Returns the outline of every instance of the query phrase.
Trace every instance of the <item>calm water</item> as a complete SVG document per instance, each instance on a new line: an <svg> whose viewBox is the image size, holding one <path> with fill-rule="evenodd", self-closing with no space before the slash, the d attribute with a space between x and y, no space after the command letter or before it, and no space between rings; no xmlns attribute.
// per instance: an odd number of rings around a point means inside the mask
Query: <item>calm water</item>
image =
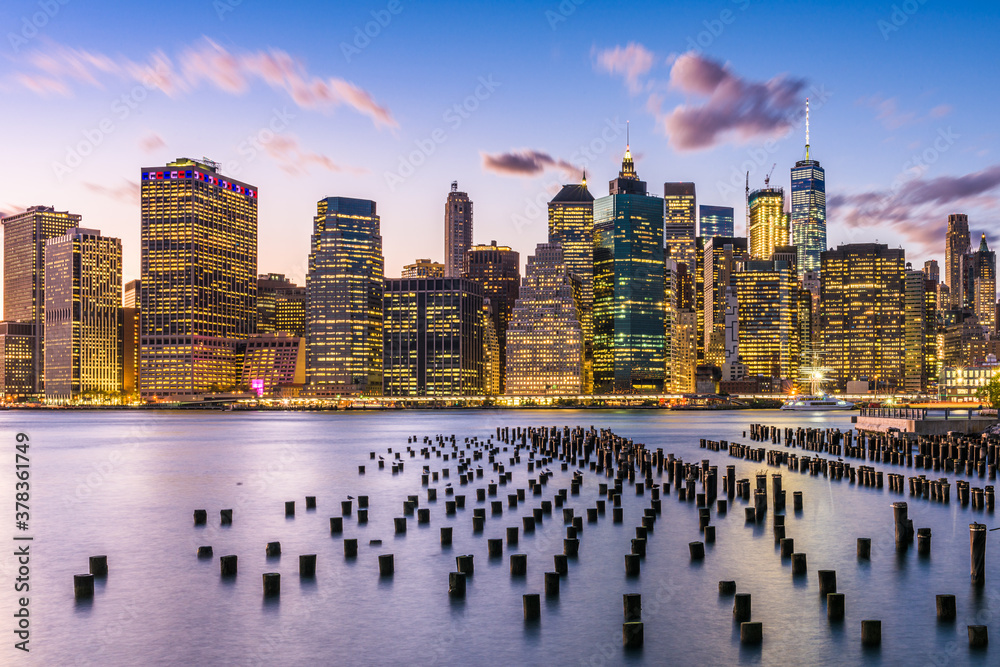
<svg viewBox="0 0 1000 667"><path fill-rule="evenodd" d="M492 471L464 488L468 508L446 518L442 480L437 503L428 503L420 482L421 466L453 464L407 458L405 473L395 476L368 461L369 450L406 449L406 436L445 433L486 438L499 426L560 425L604 427L692 462L707 457L722 470L734 463L741 478L766 467L697 448L700 437L738 441L751 420L770 424L849 427L849 416L768 412L672 413L657 411L453 411L370 413L25 412L0 414L9 463L0 490L13 497L14 433L24 431L31 436L31 663L49 665L274 664L687 664L998 664L1000 647L970 654L965 625L986 624L1000 643L1000 549L992 532L987 555L987 587L978 593L969 584L968 524L975 518L993 527L994 519L952 503L948 507L782 469L784 489L804 491L805 510L786 519L786 533L808 557L809 577L795 581L773 542L770 519L754 528L744 526L741 500L724 517L713 517L718 537L701 564L690 564L687 542L701 539L695 507L666 497L638 579L626 579L622 562L650 497L624 493L625 523L612 524L610 508L598 524L584 524L578 561L572 562L557 599L543 599L540 623L524 624L520 595L543 590L543 574L562 550L564 527L557 509L533 535L521 535L516 551L528 554L528 577L510 578L506 544L502 560L487 559L486 537L499 537L540 502L535 496L499 517L488 517L483 535L472 534L475 487L489 483ZM933 528L932 558L894 553L890 502L907 499L915 527ZM764 622L764 643L756 648L741 647L730 598L717 595L717 581L735 578L739 591L752 593L753 620ZM621 650L622 595L642 592L646 647L635 655ZM110 574L88 604L73 599L73 573L87 572L89 555L108 554ZM834 569L847 608L845 623L831 626L818 593L817 569ZM329 521L349 494L371 496L370 523L345 520L345 536L330 536ZM410 522L408 534L395 538L392 523L409 494L418 494L433 516L429 527ZM450 601L446 588L458 554L475 554L475 572L463 601ZM13 549L5 549L0 561L3 618L11 619L15 601ZM862 651L859 622L871 617L883 620L882 648ZM938 625L934 609L936 593L954 593L958 600L958 622ZM599 478L588 470L581 493L566 504L581 514L595 503ZM261 572L282 573L280 601L262 600ZM297 555L318 553L316 580L299 581ZM239 554L239 576L234 580L220 580L218 555ZM379 579L376 556L394 552L396 572L392 579ZM873 560L858 563L855 550L857 536L873 537ZM550 499L572 476L556 467L542 498ZM0 664L24 661L7 629ZM343 558L342 537L359 537L359 558L349 562ZM527 485L528 474L522 464L498 498ZM454 525L454 546L443 549L438 542L441 525ZM208 526L192 527L193 509L208 509ZM280 540L283 557L265 558L265 543ZM232 527L219 527L220 508L235 508ZM194 555L199 545L213 545L216 557L199 561ZM297 500L297 517L284 518L285 500ZM318 510L305 512L304 496L317 495ZM880 465L884 471L913 472Z"/></svg>

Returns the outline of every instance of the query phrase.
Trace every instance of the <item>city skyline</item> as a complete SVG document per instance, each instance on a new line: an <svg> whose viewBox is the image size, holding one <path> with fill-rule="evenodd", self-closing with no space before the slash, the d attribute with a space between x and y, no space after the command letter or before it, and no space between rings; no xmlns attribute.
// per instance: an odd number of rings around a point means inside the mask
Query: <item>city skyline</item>
<svg viewBox="0 0 1000 667"><path fill-rule="evenodd" d="M811 156L829 173L827 246L872 241L904 246L914 263L943 258L942 232L949 213L967 213L973 238L990 229L1000 169L991 159L998 138L981 112L995 96L985 71L970 66L972 51L953 45L978 43L976 61L997 50L972 12L955 17L926 4L894 18L893 7L843 5L775 15L747 2L647 7L648 27L634 25L596 3L508 7L431 11L394 2L334 9L308 4L279 13L226 1L213 4L180 3L176 16L161 17L155 40L136 28L139 15L99 5L92 10L63 4L42 26L30 29L37 4L9 2L0 13L9 27L0 88L19 100L1 137L16 159L0 166L6 186L0 208L6 214L40 204L82 215L82 224L123 240L125 282L139 277L137 166L204 154L221 161L223 175L260 185L260 268L304 283L314 202L330 195L377 200L386 241L386 276L396 276L418 257L443 262L440 210L450 182L458 179L478 208L474 244L496 239L526 257L545 237L547 201L585 168L594 184L614 177L625 143L624 122L630 119L637 166L656 193L663 182L696 182L699 203L735 208L735 235L745 235L743 181L749 169L751 188L758 189L774 163L773 183L788 190L789 169L804 156L803 101L811 99ZM852 45L849 59L838 62L843 45L811 31L817 45L790 62L780 46L750 49L762 29L799 32L821 22ZM519 28L518 57L496 57L512 47L476 27L480 23ZM727 110L728 94L759 100L762 119ZM310 40L327 18L337 18L335 35ZM144 66L161 63L156 83L143 81ZM434 39L434 53L421 53L415 42ZM412 175L389 178L416 157ZM667 15L671 18L665 32L655 19ZM975 104L960 101L976 90ZM698 124L711 115L719 125Z"/></svg>

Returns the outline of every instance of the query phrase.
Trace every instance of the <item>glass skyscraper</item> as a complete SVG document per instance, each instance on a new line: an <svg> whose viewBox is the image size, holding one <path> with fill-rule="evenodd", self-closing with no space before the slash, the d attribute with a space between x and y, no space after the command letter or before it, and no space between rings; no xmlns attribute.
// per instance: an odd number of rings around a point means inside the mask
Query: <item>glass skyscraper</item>
<svg viewBox="0 0 1000 667"><path fill-rule="evenodd" d="M692 271L695 267L696 211L697 213L695 184L691 182L666 182L664 186L664 245L673 259L686 263Z"/></svg>
<svg viewBox="0 0 1000 667"><path fill-rule="evenodd" d="M730 207L699 205L700 230L699 235L707 241L717 236L734 237L734 209Z"/></svg>
<svg viewBox="0 0 1000 667"><path fill-rule="evenodd" d="M498 246L495 240L489 245L482 244L473 246L466 253L466 277L475 281L482 286L484 296L488 301L498 344L500 371L500 394L504 391L506 372L506 333L514 306L519 294L520 282L520 268L519 253L508 246Z"/></svg>
<svg viewBox="0 0 1000 667"><path fill-rule="evenodd" d="M467 251L472 246L473 238L473 203L465 192L458 191L458 184L456 180L451 185L451 190L447 198L445 210L445 277L461 278L467 269Z"/></svg>
<svg viewBox="0 0 1000 667"><path fill-rule="evenodd" d="M594 201L594 393L660 393L663 388L666 355L663 220L663 199L647 195L646 183L637 178L630 152L627 147L619 177L610 182L610 195Z"/></svg>
<svg viewBox="0 0 1000 667"><path fill-rule="evenodd" d="M318 201L314 223L306 284L307 392L315 396L362 395L381 395L383 382L383 304L384 262L379 218L374 201L340 197L329 197Z"/></svg>
<svg viewBox="0 0 1000 667"><path fill-rule="evenodd" d="M818 161L808 159L797 162L791 171L791 228L792 244L797 247L798 259L798 272L800 276L808 271L819 271L821 267L821 253L827 249L825 177L825 172Z"/></svg>

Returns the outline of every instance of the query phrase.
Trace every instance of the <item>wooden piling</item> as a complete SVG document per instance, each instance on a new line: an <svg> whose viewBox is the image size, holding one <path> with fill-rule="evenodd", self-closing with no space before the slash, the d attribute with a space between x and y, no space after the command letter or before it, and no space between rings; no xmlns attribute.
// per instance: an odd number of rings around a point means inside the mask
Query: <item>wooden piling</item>
<svg viewBox="0 0 1000 667"><path fill-rule="evenodd" d="M564 554L554 554L554 569L560 576L564 576L568 574L568 557Z"/></svg>
<svg viewBox="0 0 1000 667"><path fill-rule="evenodd" d="M315 574L317 554L303 554L299 556L299 571L300 577L314 577Z"/></svg>
<svg viewBox="0 0 1000 667"><path fill-rule="evenodd" d="M74 595L77 600L94 598L94 574L80 574L74 575Z"/></svg>
<svg viewBox="0 0 1000 667"><path fill-rule="evenodd" d="M205 525L207 522L207 510L201 509L196 509L193 514L194 516L194 525Z"/></svg>
<svg viewBox="0 0 1000 667"><path fill-rule="evenodd" d="M826 598L827 602L827 608L828 620L833 621L838 621L843 620L845 613L845 594L833 592L827 594Z"/></svg>
<svg viewBox="0 0 1000 667"><path fill-rule="evenodd" d="M830 593L837 593L836 570L817 570L818 578L820 596L825 596Z"/></svg>
<svg viewBox="0 0 1000 667"><path fill-rule="evenodd" d="M792 575L794 576L805 575L807 571L807 559L805 553L792 553L791 557L792 567Z"/></svg>
<svg viewBox="0 0 1000 667"><path fill-rule="evenodd" d="M353 558L357 556L358 550L358 540L355 538L344 538L344 548L345 558Z"/></svg>
<svg viewBox="0 0 1000 667"><path fill-rule="evenodd" d="M525 576L527 573L527 554L511 554L509 560L510 572L511 576Z"/></svg>
<svg viewBox="0 0 1000 667"><path fill-rule="evenodd" d="M985 524L973 523L970 526L970 543L971 575L972 583L976 586L985 586L985 568L986 538L987 528Z"/></svg>
<svg viewBox="0 0 1000 667"><path fill-rule="evenodd" d="M305 496L306 510L312 509L316 509L316 496Z"/></svg>
<svg viewBox="0 0 1000 667"><path fill-rule="evenodd" d="M694 541L689 543L689 551L691 561L703 560L705 556L704 542Z"/></svg>
<svg viewBox="0 0 1000 667"><path fill-rule="evenodd" d="M265 597L277 597L280 593L280 573L265 573L262 575L263 593Z"/></svg>
<svg viewBox="0 0 1000 667"><path fill-rule="evenodd" d="M487 540L488 552L488 556L491 558L498 558L502 556L503 548L503 540L499 538L491 538Z"/></svg>
<svg viewBox="0 0 1000 667"><path fill-rule="evenodd" d="M937 617L939 621L954 621L957 615L956 602L956 597L952 594L940 594L936 596L936 603Z"/></svg>
<svg viewBox="0 0 1000 667"><path fill-rule="evenodd" d="M283 504L285 505L285 517L295 517L295 501L287 501Z"/></svg>
<svg viewBox="0 0 1000 667"><path fill-rule="evenodd" d="M394 554L383 554L378 556L379 576L386 577L394 575Z"/></svg>
<svg viewBox="0 0 1000 667"><path fill-rule="evenodd" d="M733 616L736 622L743 622L748 621L751 617L751 595L748 593L735 593L734 598Z"/></svg>
<svg viewBox="0 0 1000 667"><path fill-rule="evenodd" d="M90 573L96 577L106 577L108 574L107 555L98 555L89 557L89 567Z"/></svg>
<svg viewBox="0 0 1000 667"><path fill-rule="evenodd" d="M213 556L213 550L212 546L199 546L197 552L197 558L209 558Z"/></svg>
<svg viewBox="0 0 1000 667"><path fill-rule="evenodd" d="M220 525L231 525L232 523L233 509L221 509L220 512Z"/></svg>
<svg viewBox="0 0 1000 667"><path fill-rule="evenodd" d="M864 646L878 646L881 642L881 620L862 620L861 625L861 641Z"/></svg>
<svg viewBox="0 0 1000 667"><path fill-rule="evenodd" d="M449 575L449 596L457 598L464 598L466 593L466 575L461 572L451 572Z"/></svg>
<svg viewBox="0 0 1000 667"><path fill-rule="evenodd" d="M226 555L220 557L220 575L225 577L234 576L237 574L237 555Z"/></svg>
<svg viewBox="0 0 1000 667"><path fill-rule="evenodd" d="M632 577L640 575L640 564L641 560L639 555L633 554L625 554L625 569L626 575Z"/></svg>
<svg viewBox="0 0 1000 667"><path fill-rule="evenodd" d="M735 594L736 590L736 582L727 580L725 581L719 581L718 586L720 595L730 595Z"/></svg>
<svg viewBox="0 0 1000 667"><path fill-rule="evenodd" d="M988 644L988 627L984 625L968 625L968 636L970 648L985 648Z"/></svg>
<svg viewBox="0 0 1000 667"><path fill-rule="evenodd" d="M790 559L794 551L794 538L782 538L779 543L780 547L780 557L783 559Z"/></svg>
<svg viewBox="0 0 1000 667"><path fill-rule="evenodd" d="M870 560L871 552L871 538L857 538L857 558L865 560Z"/></svg>
<svg viewBox="0 0 1000 667"><path fill-rule="evenodd" d="M740 626L740 641L744 644L760 644L762 641L762 622L742 622Z"/></svg>
<svg viewBox="0 0 1000 667"><path fill-rule="evenodd" d="M544 579L545 595L548 597L555 597L559 595L559 590L560 584L559 582L560 576L558 572L545 572Z"/></svg>
<svg viewBox="0 0 1000 667"><path fill-rule="evenodd" d="M276 557L281 555L280 542L275 541L267 543L266 548L266 557Z"/></svg>
<svg viewBox="0 0 1000 667"><path fill-rule="evenodd" d="M474 573L474 556L471 555L456 556L456 563L458 572L462 573L467 576L472 576Z"/></svg>
<svg viewBox="0 0 1000 667"><path fill-rule="evenodd" d="M536 593L534 594L524 594L522 598L523 600L523 612L525 620L534 620L540 618L540 595Z"/></svg>

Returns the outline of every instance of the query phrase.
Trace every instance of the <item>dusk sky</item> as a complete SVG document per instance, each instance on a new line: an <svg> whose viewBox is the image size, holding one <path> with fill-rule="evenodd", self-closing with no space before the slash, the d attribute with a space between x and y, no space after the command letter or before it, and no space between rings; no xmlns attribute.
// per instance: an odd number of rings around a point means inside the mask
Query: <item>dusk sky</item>
<svg viewBox="0 0 1000 667"><path fill-rule="evenodd" d="M620 165L628 119L637 173L659 195L665 181L695 181L699 203L734 206L738 235L745 234L743 184L749 168L751 187L760 187L775 162L772 184L790 188L789 168L804 155L805 131L801 118L806 96L811 99L811 155L827 170L829 245L877 240L906 248L908 261L943 260L944 227L948 213L968 212L975 245L982 230L995 248L1000 184L1000 136L996 127L999 6L995 2L939 3L922 0L826 3L733 1L618 4L588 0L540 2L263 2L259 0L181 0L161 4L36 0L7 0L0 7L0 90L3 100L0 212L10 213L38 203L83 214L84 225L123 239L126 281L139 275L139 170L185 156L220 161L226 174L259 187L259 271L284 272L303 285L315 201L327 196L367 197L378 202L388 277L418 257L443 261L443 205L452 180L475 201L474 240L512 245L525 259L546 236L546 202L562 183L576 182L583 167L594 197L604 196Z"/></svg>

